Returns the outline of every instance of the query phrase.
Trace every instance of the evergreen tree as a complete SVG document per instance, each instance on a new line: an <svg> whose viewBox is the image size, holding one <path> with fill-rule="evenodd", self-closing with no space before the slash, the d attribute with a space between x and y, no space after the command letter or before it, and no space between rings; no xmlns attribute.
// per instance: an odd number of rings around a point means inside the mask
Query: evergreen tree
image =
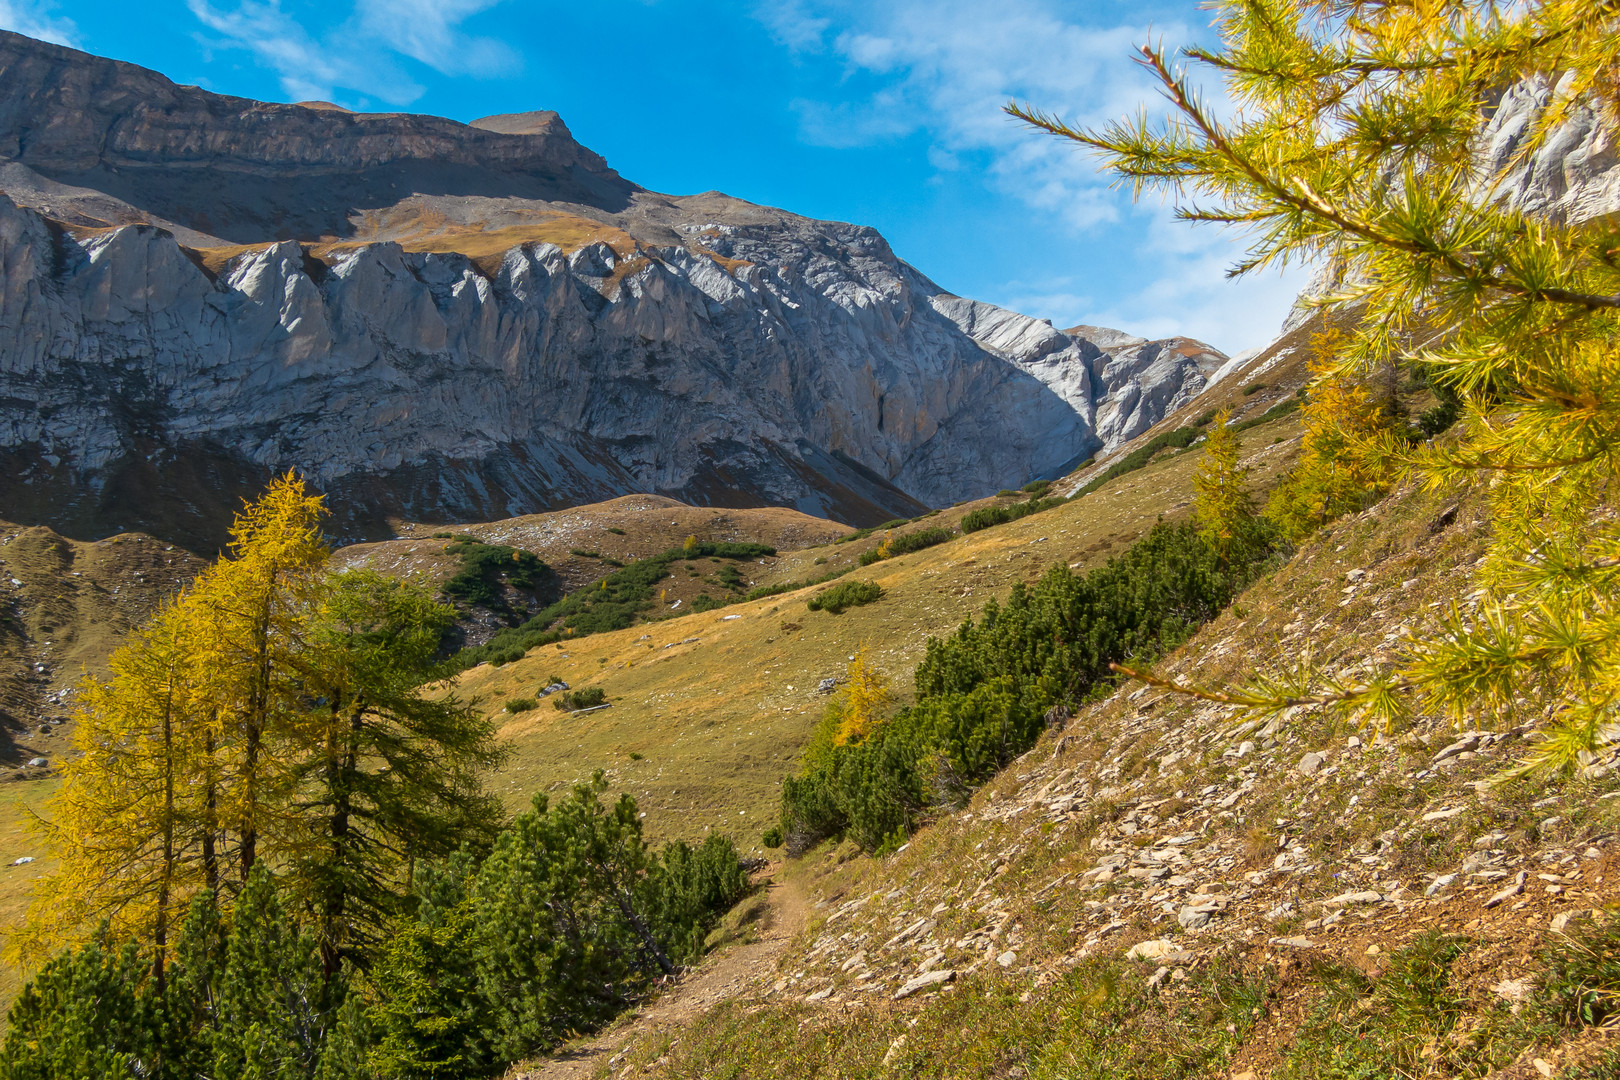
<svg viewBox="0 0 1620 1080"><path fill-rule="evenodd" d="M296 794L292 811L301 825L302 841L294 848L290 885L315 917L325 973L331 978L346 954L363 959L377 951L387 926L400 912L411 867L418 861L441 859L467 844L487 848L503 817L498 801L483 791L481 773L499 763L505 752L496 744L494 724L452 695L425 697L421 687L448 674L435 657L455 614L420 588L365 570L330 577L304 633L305 646L294 658L311 701L297 732L303 744L287 754Z"/></svg>
<svg viewBox="0 0 1620 1080"><path fill-rule="evenodd" d="M453 898L445 895L445 882L439 882L437 902L425 903L417 917L399 922L374 976L378 1000L365 1017L376 1038L364 1059L366 1068L383 1080L458 1080L490 1074L498 1061L488 1050L497 1039L495 1010L479 978L474 959L479 950L481 935L478 914L463 887L455 887ZM342 1040L334 1048L338 1055L347 1052Z"/></svg>
<svg viewBox="0 0 1620 1080"><path fill-rule="evenodd" d="M216 1023L212 1036L212 1075L220 1080L304 1080L317 1074L327 1029L334 1024L340 1000L333 999L338 989L322 977L314 935L302 931L288 918L277 892L275 879L263 865L256 866L233 908L233 925L225 944L224 962L214 995Z"/></svg>
<svg viewBox="0 0 1620 1080"><path fill-rule="evenodd" d="M1223 699L1273 713L1307 701L1387 724L1415 708L1445 712L1463 723L1520 711L1551 718L1527 766L1574 767L1620 739L1620 525L1611 497L1620 461L1620 270L1613 224L1604 219L1521 212L1506 196L1531 155L1554 144L1582 113L1612 116L1614 73L1620 63L1620 4L1613 0L1532 0L1514 5L1458 0L1409 5L1356 0L1217 0L1218 49L1189 49L1186 58L1217 74L1236 107L1230 119L1218 119L1159 50L1143 47L1140 60L1156 75L1176 113L1162 128L1144 117L1087 132L1025 107L1010 110L1046 130L1092 147L1136 190L1158 186L1185 197L1180 216L1250 229L1252 247L1235 274L1306 258L1326 261L1340 284L1315 301L1351 324L1350 335L1311 384L1313 398L1336 387L1368 390L1368 403L1341 402L1353 416L1382 409L1394 370L1422 370L1463 404L1463 418L1452 436L1422 446L1395 424L1371 433L1318 416L1311 435L1334 462L1382 457L1393 474L1412 470L1433 487L1480 491L1491 511L1492 543L1476 581L1486 595L1477 616L1456 611L1425 630L1405 657L1362 685L1344 685L1304 667ZM1510 154L1488 161L1480 138L1494 106L1511 85L1525 79L1551 91ZM1286 522L1338 510L1331 488L1318 511L1309 499L1279 515Z"/></svg>
<svg viewBox="0 0 1620 1080"><path fill-rule="evenodd" d="M121 947L110 943L105 931L94 940L52 959L25 987L7 1014L8 1029L0 1057L0 1076L7 1080L110 1080L143 1076L152 1052L148 1007L141 988L149 969L132 940Z"/></svg>

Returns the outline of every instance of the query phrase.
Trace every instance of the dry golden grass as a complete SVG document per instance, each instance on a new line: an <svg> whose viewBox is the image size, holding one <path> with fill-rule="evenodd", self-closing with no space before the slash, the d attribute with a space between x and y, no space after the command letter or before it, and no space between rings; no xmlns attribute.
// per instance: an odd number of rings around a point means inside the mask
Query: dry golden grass
<svg viewBox="0 0 1620 1080"><path fill-rule="evenodd" d="M637 243L624 229L563 212L547 213L530 223L491 229L482 224L460 224L435 211L415 208L409 213L370 212L354 238L327 238L305 247L310 256L328 264L372 243L395 242L408 252L458 253L469 257L485 274L494 274L507 250L526 245L551 242L570 254L594 242L606 243L621 260L619 267L646 265ZM272 242L185 249L190 257L207 272L217 277L234 258L272 248ZM80 232L107 230L74 230Z"/></svg>
<svg viewBox="0 0 1620 1080"><path fill-rule="evenodd" d="M851 572L851 579L874 580L886 590L883 600L836 615L808 611L806 602L819 587L533 650L525 659L502 667L482 666L463 675L457 689L505 719L503 730L517 754L492 784L515 810L537 791L556 791L603 768L616 788L639 799L651 835L695 837L719 828L747 850L758 850L761 829L775 816L780 779L795 768L798 752L826 704L816 687L823 678L842 676L849 658L862 643L904 701L929 637L948 633L993 597L1003 598L1015 582L1032 582L1057 561L1080 569L1101 563L1149 529L1162 513L1169 520L1188 513L1191 471L1198 455L1190 453L1163 460L1075 503ZM552 674L576 686L601 686L613 707L568 717L548 706L510 718L499 711L508 699L530 696ZM854 563L870 541L810 548L781 555L765 582L804 580ZM1245 434L1256 483L1268 487L1291 459L1298 429L1287 420ZM968 508L959 507L915 525L948 524Z"/></svg>
<svg viewBox="0 0 1620 1080"><path fill-rule="evenodd" d="M323 258L341 254L378 241L397 241L406 251L459 253L474 259L500 255L517 246L539 243L552 243L569 253L595 242L607 243L621 258L634 255L638 249L636 241L627 233L617 227L570 214L560 212L543 215L532 223L491 229L482 224L462 225L430 212L422 212L409 220L380 223L373 229L364 229L355 239L333 240L312 247L312 253Z"/></svg>

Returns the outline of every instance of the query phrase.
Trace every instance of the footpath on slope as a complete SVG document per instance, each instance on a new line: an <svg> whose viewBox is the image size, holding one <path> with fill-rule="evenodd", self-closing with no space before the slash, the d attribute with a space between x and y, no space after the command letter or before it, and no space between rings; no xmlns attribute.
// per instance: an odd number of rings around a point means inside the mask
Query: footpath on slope
<svg viewBox="0 0 1620 1080"><path fill-rule="evenodd" d="M687 1024L712 1006L759 984L776 971L778 960L805 927L809 905L802 885L794 879L781 880L784 867L777 863L756 877L766 908L756 921L757 934L754 940L726 948L718 955L685 972L668 990L618 1020L604 1032L584 1042L570 1045L548 1058L516 1065L507 1074L507 1080L585 1080L596 1075L604 1062L611 1067L628 1047L663 1029Z"/></svg>

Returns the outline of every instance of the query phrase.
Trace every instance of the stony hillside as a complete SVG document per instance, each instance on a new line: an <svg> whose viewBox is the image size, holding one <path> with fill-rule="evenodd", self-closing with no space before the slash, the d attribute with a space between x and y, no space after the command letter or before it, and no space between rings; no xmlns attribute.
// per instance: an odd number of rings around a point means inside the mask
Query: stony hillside
<svg viewBox="0 0 1620 1080"><path fill-rule="evenodd" d="M855 530L851 527L780 508L724 509L690 506L659 495L635 495L564 510L494 521L450 526L401 522L399 539L343 546L332 554L336 567L368 567L395 576L419 575L427 582L440 582L455 570L459 561L444 552L447 537L473 537L484 543L511 546L537 555L558 573L563 588L573 591L604 576L604 559L630 561L681 545L689 535L703 540L753 542L769 545L785 552L824 545Z"/></svg>
<svg viewBox="0 0 1620 1080"><path fill-rule="evenodd" d="M1330 1066L1368 1076L1607 1077L1619 1052L1610 1029L1559 1018L1557 960L1612 963L1615 850L1620 818L1614 761L1594 761L1580 777L1500 782L1535 717L1503 718L1486 729L1459 730L1433 717L1399 731L1348 730L1305 708L1269 724L1233 722L1223 708L1128 685L1055 728L960 812L943 814L896 853L876 858L829 846L778 872L809 900L808 927L779 941L773 957L682 1016L626 1024L592 1044L587 1063L532 1066L534 1076L702 1076L1309 1077ZM1239 679L1310 649L1326 664L1347 667L1425 629L1428 614L1458 587L1484 546L1478 511L1406 490L1321 533L1167 661L1165 671L1207 684Z"/></svg>
<svg viewBox="0 0 1620 1080"><path fill-rule="evenodd" d="M129 630L141 624L162 601L192 579L204 565L195 555L142 534L123 534L88 543L68 539L47 528L0 522L0 705L0 780L29 779L49 773L49 763L66 743L70 690L83 674L104 672L107 658Z"/></svg>
<svg viewBox="0 0 1620 1080"><path fill-rule="evenodd" d="M334 496L346 539L389 537L393 519L484 521L644 491L713 506L778 505L867 525L1064 473L1086 457L1135 436L1196 393L1225 356L1182 338L1155 348L1094 327L1063 333L1045 322L949 294L896 256L873 229L808 219L719 195L661 196L621 179L550 114L493 117L469 126L442 119L246 101L175 85L151 71L0 33L0 296L0 447L8 456L0 502L78 536L137 526L206 550L219 542L218 500L252 492L270 470L301 468Z"/></svg>

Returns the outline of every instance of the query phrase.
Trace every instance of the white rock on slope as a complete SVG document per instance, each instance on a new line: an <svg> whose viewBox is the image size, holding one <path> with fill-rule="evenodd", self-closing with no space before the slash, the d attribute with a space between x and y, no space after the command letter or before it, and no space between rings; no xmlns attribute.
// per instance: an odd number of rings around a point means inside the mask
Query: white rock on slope
<svg viewBox="0 0 1620 1080"><path fill-rule="evenodd" d="M351 489L446 516L509 513L641 490L712 502L730 492L836 517L906 511L905 493L926 504L941 505L1061 471L1085 455L1129 438L1198 391L1214 353L1199 345L1138 342L1112 353L1036 319L946 294L896 257L872 229L808 221L714 228L704 244L739 267L684 247L655 248L619 282L608 279L621 257L602 243L569 254L549 243L512 248L489 276L462 255L406 252L393 242L359 246L323 268L290 241L243 252L212 280L164 230L130 225L76 239L54 235L38 214L0 198L0 444L60 461L80 476L103 476L149 442L210 444L265 469L303 468L327 488Z"/></svg>

